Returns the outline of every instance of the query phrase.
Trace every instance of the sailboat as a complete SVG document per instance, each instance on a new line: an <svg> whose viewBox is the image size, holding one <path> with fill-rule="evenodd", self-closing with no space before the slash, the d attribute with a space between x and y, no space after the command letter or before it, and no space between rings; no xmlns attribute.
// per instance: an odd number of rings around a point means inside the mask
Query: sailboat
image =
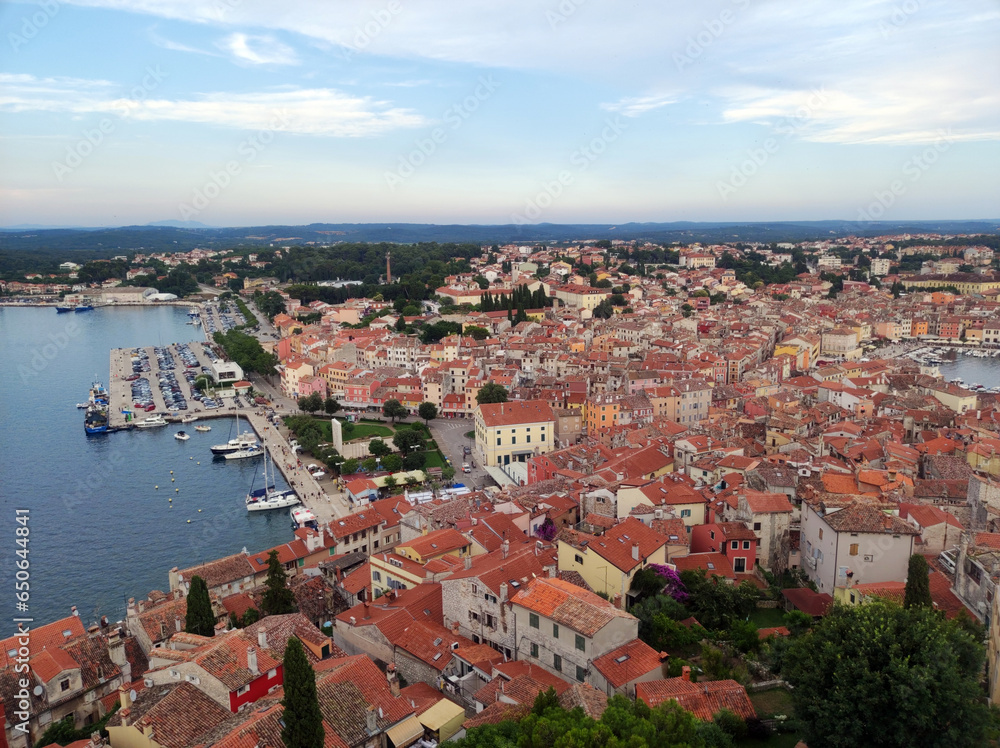
<svg viewBox="0 0 1000 748"><path fill-rule="evenodd" d="M271 465L270 477L268 473L268 454L265 443L264 454L263 487L258 489L253 488L256 478L256 469L251 485L251 489L245 499L247 511L260 511L285 508L301 503L298 497L292 489L278 490L275 486L274 463L273 457L270 461Z"/></svg>
<svg viewBox="0 0 1000 748"><path fill-rule="evenodd" d="M258 443L256 435L250 430L239 434L239 414L237 410L235 426L238 436L229 439L227 443L223 444L215 445L210 448L213 454L224 456L234 453L251 451L258 448Z"/></svg>

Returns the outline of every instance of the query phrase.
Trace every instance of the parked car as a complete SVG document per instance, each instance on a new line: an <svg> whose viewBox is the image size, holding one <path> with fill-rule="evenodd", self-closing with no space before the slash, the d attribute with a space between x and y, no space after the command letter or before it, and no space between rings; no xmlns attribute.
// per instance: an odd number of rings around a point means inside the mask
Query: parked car
<svg viewBox="0 0 1000 748"><path fill-rule="evenodd" d="M938 559L943 567L950 573L953 574L956 572L956 565L959 549L957 547L944 551L939 555Z"/></svg>
<svg viewBox="0 0 1000 748"><path fill-rule="evenodd" d="M471 473L472 469L469 463L463 463L462 468L463 473Z"/></svg>

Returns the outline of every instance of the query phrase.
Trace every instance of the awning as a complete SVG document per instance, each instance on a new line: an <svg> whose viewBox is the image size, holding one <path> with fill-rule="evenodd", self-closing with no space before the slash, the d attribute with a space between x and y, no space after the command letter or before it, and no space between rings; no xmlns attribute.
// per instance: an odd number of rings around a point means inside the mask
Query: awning
<svg viewBox="0 0 1000 748"><path fill-rule="evenodd" d="M410 745L424 734L424 730L423 726L415 716L412 715L389 729L385 732L396 748L403 748Z"/></svg>
<svg viewBox="0 0 1000 748"><path fill-rule="evenodd" d="M419 721L429 730L436 731L446 724L460 715L464 716L465 712L464 708L447 699L442 698L439 702L428 709L419 716Z"/></svg>

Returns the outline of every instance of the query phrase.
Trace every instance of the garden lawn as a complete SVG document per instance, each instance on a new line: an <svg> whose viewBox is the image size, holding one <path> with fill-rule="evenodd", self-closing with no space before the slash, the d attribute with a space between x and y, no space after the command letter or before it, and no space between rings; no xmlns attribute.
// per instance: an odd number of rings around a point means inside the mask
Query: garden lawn
<svg viewBox="0 0 1000 748"><path fill-rule="evenodd" d="M779 607L777 608L758 608L753 611L750 616L750 621L759 628L772 628L784 625L784 618L785 612L783 608Z"/></svg>
<svg viewBox="0 0 1000 748"><path fill-rule="evenodd" d="M439 451L425 451L426 459L425 468L439 467L442 468L447 464Z"/></svg>
<svg viewBox="0 0 1000 748"><path fill-rule="evenodd" d="M363 438L369 439L376 438L391 439L394 433L392 429L386 426L362 423L354 424L354 430L349 434L346 429L342 429L343 438L345 442ZM329 429L329 423L326 428Z"/></svg>

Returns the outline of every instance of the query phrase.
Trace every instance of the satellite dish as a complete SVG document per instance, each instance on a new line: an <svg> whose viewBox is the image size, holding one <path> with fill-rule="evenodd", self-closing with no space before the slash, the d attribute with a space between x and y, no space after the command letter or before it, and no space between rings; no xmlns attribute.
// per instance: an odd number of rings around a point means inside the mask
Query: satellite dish
<svg viewBox="0 0 1000 748"><path fill-rule="evenodd" d="M43 693L44 689L41 685L37 685L33 690L34 695L40 697Z"/></svg>
<svg viewBox="0 0 1000 748"><path fill-rule="evenodd" d="M135 690L136 689L131 689L129 693L130 700L134 702L136 698L137 694Z"/></svg>

